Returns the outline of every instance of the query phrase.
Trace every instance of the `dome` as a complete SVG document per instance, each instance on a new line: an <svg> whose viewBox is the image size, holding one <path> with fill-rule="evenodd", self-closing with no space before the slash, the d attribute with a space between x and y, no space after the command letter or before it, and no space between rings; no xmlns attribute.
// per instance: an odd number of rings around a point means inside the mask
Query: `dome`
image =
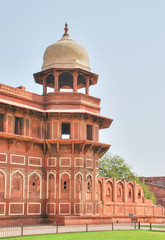
<svg viewBox="0 0 165 240"><path fill-rule="evenodd" d="M47 47L44 54L43 61L42 70L44 70L52 68L79 68L85 70L90 71L89 58L87 50L82 46L71 39L68 33L68 28L66 23L65 26L65 32L62 38L62 39L51 45Z"/></svg>

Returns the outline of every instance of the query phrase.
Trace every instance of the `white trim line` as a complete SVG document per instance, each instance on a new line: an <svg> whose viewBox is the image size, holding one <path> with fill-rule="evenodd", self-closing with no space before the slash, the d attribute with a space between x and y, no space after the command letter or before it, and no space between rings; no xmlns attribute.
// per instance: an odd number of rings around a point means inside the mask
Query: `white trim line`
<svg viewBox="0 0 165 240"><path fill-rule="evenodd" d="M18 172L21 176L22 174L23 180L23 200L25 197L25 177L24 173L19 170L17 170L13 171L10 175L10 183L9 194L9 198L11 198L11 184L12 176L16 173Z"/></svg>
<svg viewBox="0 0 165 240"><path fill-rule="evenodd" d="M97 177L100 175L98 173L95 177L95 200L100 200L99 199L98 194L98 181ZM97 199L96 198L97 195Z"/></svg>
<svg viewBox="0 0 165 240"><path fill-rule="evenodd" d="M56 157L48 157L47 160L47 167L56 167ZM49 165L49 163L48 165L49 159L55 159L55 165Z"/></svg>
<svg viewBox="0 0 165 240"><path fill-rule="evenodd" d="M71 167L71 157L60 157L60 167ZM61 165L61 160L63 159L69 159L70 163L69 165Z"/></svg>
<svg viewBox="0 0 165 240"><path fill-rule="evenodd" d="M9 215L24 215L24 203L18 202L10 202L9 205ZM13 204L18 204L23 205L23 212L18 214L19 213L13 213L15 214L11 213L11 205Z"/></svg>
<svg viewBox="0 0 165 240"><path fill-rule="evenodd" d="M38 167L36 166L41 167L42 167L42 158L38 157L28 156L28 164L29 166L33 166ZM34 164L30 164L29 161L30 163L30 158L39 159L40 160L40 164L38 165Z"/></svg>
<svg viewBox="0 0 165 240"><path fill-rule="evenodd" d="M86 168L93 168L93 159L86 159ZM90 167L87 166L87 161L91 161L92 162L92 166Z"/></svg>
<svg viewBox="0 0 165 240"><path fill-rule="evenodd" d="M84 159L80 157L76 157L75 159L74 157L74 166L77 167L83 167ZM76 165L76 159L82 159L82 165L78 165L80 166Z"/></svg>
<svg viewBox="0 0 165 240"><path fill-rule="evenodd" d="M28 175L28 188L27 197L29 200L29 183L31 175L35 174L38 175L40 183L40 200L42 196L42 177L38 172L34 171Z"/></svg>
<svg viewBox="0 0 165 240"><path fill-rule="evenodd" d="M87 180L89 174L90 177L91 175L92 181L92 185L91 196L91 200L93 200L93 185L94 187L93 175L90 173L89 172L86 176L86 180ZM88 185L87 187L87 181L84 181L86 182L86 201L87 199L87 193L88 195L87 189Z"/></svg>
<svg viewBox="0 0 165 240"><path fill-rule="evenodd" d="M74 214L83 215L83 203L74 203ZM77 204L82 205L82 213L76 213L75 208L76 210L76 205L79 205Z"/></svg>
<svg viewBox="0 0 165 240"><path fill-rule="evenodd" d="M41 215L41 203L32 202L30 203L31 202L27 203L27 215ZM29 205L32 204L38 205L36 204L40 205L40 212L38 213L29 213Z"/></svg>
<svg viewBox="0 0 165 240"><path fill-rule="evenodd" d="M51 172L47 172L47 199L48 199L49 185L49 178L50 174L53 174L54 176L54 181L55 185L54 186L54 199L56 199L56 174L54 172L50 171Z"/></svg>
<svg viewBox="0 0 165 240"><path fill-rule="evenodd" d="M99 160L95 160L95 169L99 169ZM96 167L96 162L98 162L98 167Z"/></svg>
<svg viewBox="0 0 165 240"><path fill-rule="evenodd" d="M2 214L0 214L0 216L2 216L6 215L6 203L5 202L1 202L0 205L4 205L4 213Z"/></svg>
<svg viewBox="0 0 165 240"><path fill-rule="evenodd" d="M4 198L6 198L7 186L7 175L5 171L1 169L0 168L0 172L4 175L5 179L5 194Z"/></svg>
<svg viewBox="0 0 165 240"><path fill-rule="evenodd" d="M84 183L83 180L83 174L81 172L77 172L74 177L74 197L76 200L76 179L77 175L81 175L82 177L82 200L83 198L83 188L84 190L83 183Z"/></svg>
<svg viewBox="0 0 165 240"><path fill-rule="evenodd" d="M70 184L69 185L69 198L71 198L71 177L70 173L63 171L65 172L62 172L59 176L59 197L61 200L61 182L62 176L63 174L67 174L69 177Z"/></svg>
<svg viewBox="0 0 165 240"><path fill-rule="evenodd" d="M10 164L21 165L25 165L25 156L23 155L10 154ZM16 163L12 162L12 157L14 156L23 157L24 159L24 163Z"/></svg>
<svg viewBox="0 0 165 240"><path fill-rule="evenodd" d="M59 206L59 215L71 215L71 203L60 203ZM69 213L61 213L61 204L65 205L63 204L69 204Z"/></svg>
<svg viewBox="0 0 165 240"><path fill-rule="evenodd" d="M93 203L86 203L86 215L93 215ZM92 205L92 213L87 213L87 205Z"/></svg>
<svg viewBox="0 0 165 240"><path fill-rule="evenodd" d="M90 175L93 181L93 175L91 173L87 173L86 176L86 180L89 174Z"/></svg>
<svg viewBox="0 0 165 240"><path fill-rule="evenodd" d="M7 153L0 153L0 155L6 155L6 161L5 162L1 161L0 162L1 163L7 163Z"/></svg>
<svg viewBox="0 0 165 240"><path fill-rule="evenodd" d="M46 203L46 214L49 215L55 215L56 213L56 203L53 203L49 202L51 203ZM48 213L47 210L47 206L51 204L55 205L54 206L54 213Z"/></svg>

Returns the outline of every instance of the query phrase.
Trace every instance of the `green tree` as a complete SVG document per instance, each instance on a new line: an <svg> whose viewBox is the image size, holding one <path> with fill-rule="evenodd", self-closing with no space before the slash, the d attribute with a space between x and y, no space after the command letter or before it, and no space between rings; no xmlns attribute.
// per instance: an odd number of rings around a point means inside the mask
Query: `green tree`
<svg viewBox="0 0 165 240"><path fill-rule="evenodd" d="M157 201L154 195L154 193L149 191L149 186L148 186L138 178L137 174L133 173L131 170L130 166L126 163L124 159L118 155L114 155L106 154L100 159L99 164L99 175L108 178L114 178L122 180L125 179L128 181L134 180L143 188L144 196L146 199L153 200L151 201L155 204Z"/></svg>
<svg viewBox="0 0 165 240"><path fill-rule="evenodd" d="M118 155L115 155L113 156L109 154L106 154L100 159L99 164L99 174L104 177L121 179L127 179L127 180L132 176L132 172L131 172L130 168L127 163L125 163L124 159Z"/></svg>

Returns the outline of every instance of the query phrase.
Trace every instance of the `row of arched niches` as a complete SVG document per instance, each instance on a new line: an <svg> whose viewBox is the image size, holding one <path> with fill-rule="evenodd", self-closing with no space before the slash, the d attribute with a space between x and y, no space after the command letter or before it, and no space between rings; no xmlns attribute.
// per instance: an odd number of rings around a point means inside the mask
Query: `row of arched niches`
<svg viewBox="0 0 165 240"><path fill-rule="evenodd" d="M124 202L127 197L127 202L134 202L135 200L141 202L143 201L143 192L140 186L137 184L135 189L134 182L128 182L118 181L114 183L112 179L107 180L103 185L98 175L94 176L90 173L84 172L77 172L74 176L74 184L71 184L71 174L66 171L61 172L57 178L56 171L48 171L45 179L40 171L32 171L27 175L24 171L18 170L11 172L10 177L11 178L7 178L7 174L4 170L0 169L0 198L3 199L7 198L7 194L10 199L43 199L42 192L44 180L47 182L46 186L46 199L70 199L74 191L74 199L93 200L93 193L95 193L95 199L103 202L103 193L104 195L104 200L112 202L113 201ZM11 187L7 190L7 185ZM56 188L59 184L59 190ZM11 181L8 185L7 181Z"/></svg>

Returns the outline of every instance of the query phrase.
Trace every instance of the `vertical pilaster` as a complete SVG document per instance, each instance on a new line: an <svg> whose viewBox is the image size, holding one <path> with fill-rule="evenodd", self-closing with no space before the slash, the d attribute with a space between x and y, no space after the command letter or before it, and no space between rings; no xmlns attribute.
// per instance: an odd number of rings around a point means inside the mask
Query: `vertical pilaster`
<svg viewBox="0 0 165 240"><path fill-rule="evenodd" d="M127 183L125 179L124 180L124 215L128 214L127 213L126 211L128 210L126 208L127 204Z"/></svg>
<svg viewBox="0 0 165 240"><path fill-rule="evenodd" d="M137 184L135 180L134 182L134 189L133 198L134 196L133 202L137 203Z"/></svg>
<svg viewBox="0 0 165 240"><path fill-rule="evenodd" d="M116 200L117 196L117 181L115 177L113 180L113 202L116 202L117 198Z"/></svg>
<svg viewBox="0 0 165 240"><path fill-rule="evenodd" d="M124 202L127 202L127 183L125 179L124 180Z"/></svg>
<svg viewBox="0 0 165 240"><path fill-rule="evenodd" d="M114 206L113 213L115 216L116 212L116 203L115 205L117 198L117 182L115 177L113 180L113 198Z"/></svg>
<svg viewBox="0 0 165 240"><path fill-rule="evenodd" d="M103 178L102 185L102 214L105 214L105 202L106 196L105 195L106 193L105 188L106 190L105 186L106 186L105 182L105 178Z"/></svg>

